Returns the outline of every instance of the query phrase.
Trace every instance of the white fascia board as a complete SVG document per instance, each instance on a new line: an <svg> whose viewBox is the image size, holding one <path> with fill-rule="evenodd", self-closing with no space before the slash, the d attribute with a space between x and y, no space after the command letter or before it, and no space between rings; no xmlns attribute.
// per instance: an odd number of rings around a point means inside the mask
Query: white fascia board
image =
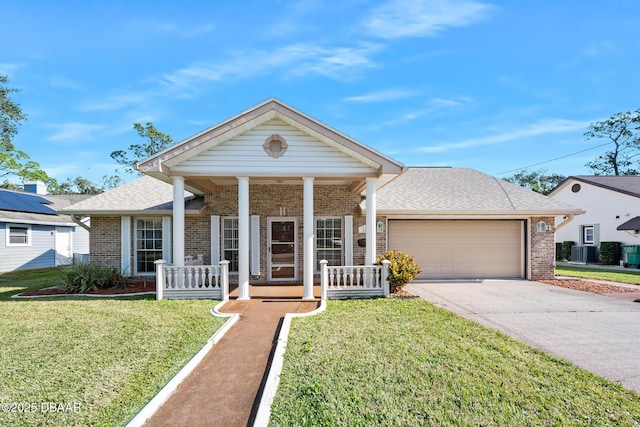
<svg viewBox="0 0 640 427"><path fill-rule="evenodd" d="M105 210L97 210L93 211L65 211L64 214L70 214L87 216L91 217L106 216L172 216L173 212L172 210L130 210L132 211L124 210L115 210L111 211ZM185 215L200 215L201 211L192 209L190 210L185 210Z"/></svg>
<svg viewBox="0 0 640 427"><path fill-rule="evenodd" d="M397 211L387 212L378 210L377 215L386 217L389 219L526 219L534 217L551 216L578 215L586 213L585 211L553 211L509 212L439 212L423 213L414 211L402 212Z"/></svg>
<svg viewBox="0 0 640 427"><path fill-rule="evenodd" d="M76 227L77 224L70 222L56 222L48 221L32 220L24 219L4 218L0 218L0 222L11 223L23 224L44 225L61 226Z"/></svg>

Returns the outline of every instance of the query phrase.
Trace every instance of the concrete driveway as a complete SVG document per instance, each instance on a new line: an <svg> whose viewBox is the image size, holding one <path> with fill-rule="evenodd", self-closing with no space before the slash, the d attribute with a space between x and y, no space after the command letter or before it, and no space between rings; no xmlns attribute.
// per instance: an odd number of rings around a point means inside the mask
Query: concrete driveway
<svg viewBox="0 0 640 427"><path fill-rule="evenodd" d="M486 280L478 281L415 282L407 285L406 290L441 307L511 336L530 345L606 378L620 383L626 388L640 392L640 304L619 299L523 280Z"/></svg>

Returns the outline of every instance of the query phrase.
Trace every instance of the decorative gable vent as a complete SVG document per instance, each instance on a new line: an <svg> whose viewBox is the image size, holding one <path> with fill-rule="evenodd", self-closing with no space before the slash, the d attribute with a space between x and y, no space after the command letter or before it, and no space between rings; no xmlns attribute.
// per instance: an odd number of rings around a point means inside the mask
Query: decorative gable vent
<svg viewBox="0 0 640 427"><path fill-rule="evenodd" d="M268 155L273 158L278 158L283 156L288 149L288 145L283 137L277 134L273 134L267 138L263 146L264 149L267 154Z"/></svg>

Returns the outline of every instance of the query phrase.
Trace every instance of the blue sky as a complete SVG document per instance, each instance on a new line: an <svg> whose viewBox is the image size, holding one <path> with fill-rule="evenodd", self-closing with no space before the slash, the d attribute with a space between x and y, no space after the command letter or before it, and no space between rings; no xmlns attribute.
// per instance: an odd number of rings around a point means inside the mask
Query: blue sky
<svg viewBox="0 0 640 427"><path fill-rule="evenodd" d="M272 96L409 166L466 166L503 178L516 170L594 147L603 141L585 142L583 134L590 122L640 107L640 2L633 0L528 0L506 1L443 0L403 1L183 1L28 1L3 4L3 41L0 45L0 73L11 77L10 85L23 91L13 96L28 116L14 143L32 156L51 175L61 180L79 175L98 181L116 169L109 152L142 142L132 124L150 122L179 142ZM607 149L602 147L529 168L567 175L590 173L583 165Z"/></svg>

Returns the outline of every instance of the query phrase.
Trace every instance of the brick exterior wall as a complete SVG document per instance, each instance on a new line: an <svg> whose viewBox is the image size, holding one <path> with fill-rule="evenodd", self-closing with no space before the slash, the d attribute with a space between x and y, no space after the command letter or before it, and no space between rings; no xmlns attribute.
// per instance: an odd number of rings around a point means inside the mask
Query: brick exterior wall
<svg viewBox="0 0 640 427"><path fill-rule="evenodd" d="M249 198L249 215L260 215L260 279L252 279L252 283L259 283L267 280L268 254L267 248L268 236L268 218L275 218L295 219L297 223L297 253L298 279L302 280L304 234L303 225L303 187L299 185L281 185L251 184ZM364 224L364 217L359 209L360 195L352 193L347 186L325 185L314 184L314 217L338 217L342 218L346 215L354 215L354 228L356 233L361 216ZM206 210L206 221L210 221L210 215L231 216L237 216L238 201L237 196L237 186L222 186L214 193L205 196ZM354 262L358 264L358 255L362 252L361 259L364 260L364 248L357 247L357 234L354 234ZM210 248L197 253L208 253L210 258ZM208 228L206 232L210 239L210 225L206 224Z"/></svg>
<svg viewBox="0 0 640 427"><path fill-rule="evenodd" d="M555 278L555 238L553 230L542 232L537 232L537 226L538 222L543 221L550 225L554 224L554 217L533 217L529 224L531 240L531 253L530 258L531 280L551 280Z"/></svg>
<svg viewBox="0 0 640 427"><path fill-rule="evenodd" d="M91 263L102 266L120 268L121 264L121 221L120 217L91 217L90 247L90 255Z"/></svg>
<svg viewBox="0 0 640 427"><path fill-rule="evenodd" d="M303 188L299 185L280 186L254 184L250 185L250 215L260 215L260 278L251 280L253 284L267 281L267 236L268 218L273 217L295 218L297 221L298 279L302 281L303 249ZM203 254L205 264L211 264L211 228L210 215L237 216L237 186L220 186L216 192L205 196L206 208L198 215L186 215L185 220L185 255L194 255ZM354 265L364 264L365 248L358 245L357 240L365 238L365 234L358 232L359 228L365 225L366 218L360 208L360 195L351 193L347 186L319 185L315 184L314 189L314 217L336 217L353 216ZM93 217L91 221L90 246L92 263L108 267L120 268L121 238L120 226L121 222L120 217ZM530 266L532 280L554 279L555 269L554 259L555 247L554 231L537 232L536 225L541 220L553 225L554 217L537 217L530 220L531 247ZM379 216L376 221L382 221L385 226L384 232L376 233L377 256L386 251L386 217ZM131 222L131 236L134 232L135 216ZM131 249L132 256L131 265L134 265L135 250Z"/></svg>

